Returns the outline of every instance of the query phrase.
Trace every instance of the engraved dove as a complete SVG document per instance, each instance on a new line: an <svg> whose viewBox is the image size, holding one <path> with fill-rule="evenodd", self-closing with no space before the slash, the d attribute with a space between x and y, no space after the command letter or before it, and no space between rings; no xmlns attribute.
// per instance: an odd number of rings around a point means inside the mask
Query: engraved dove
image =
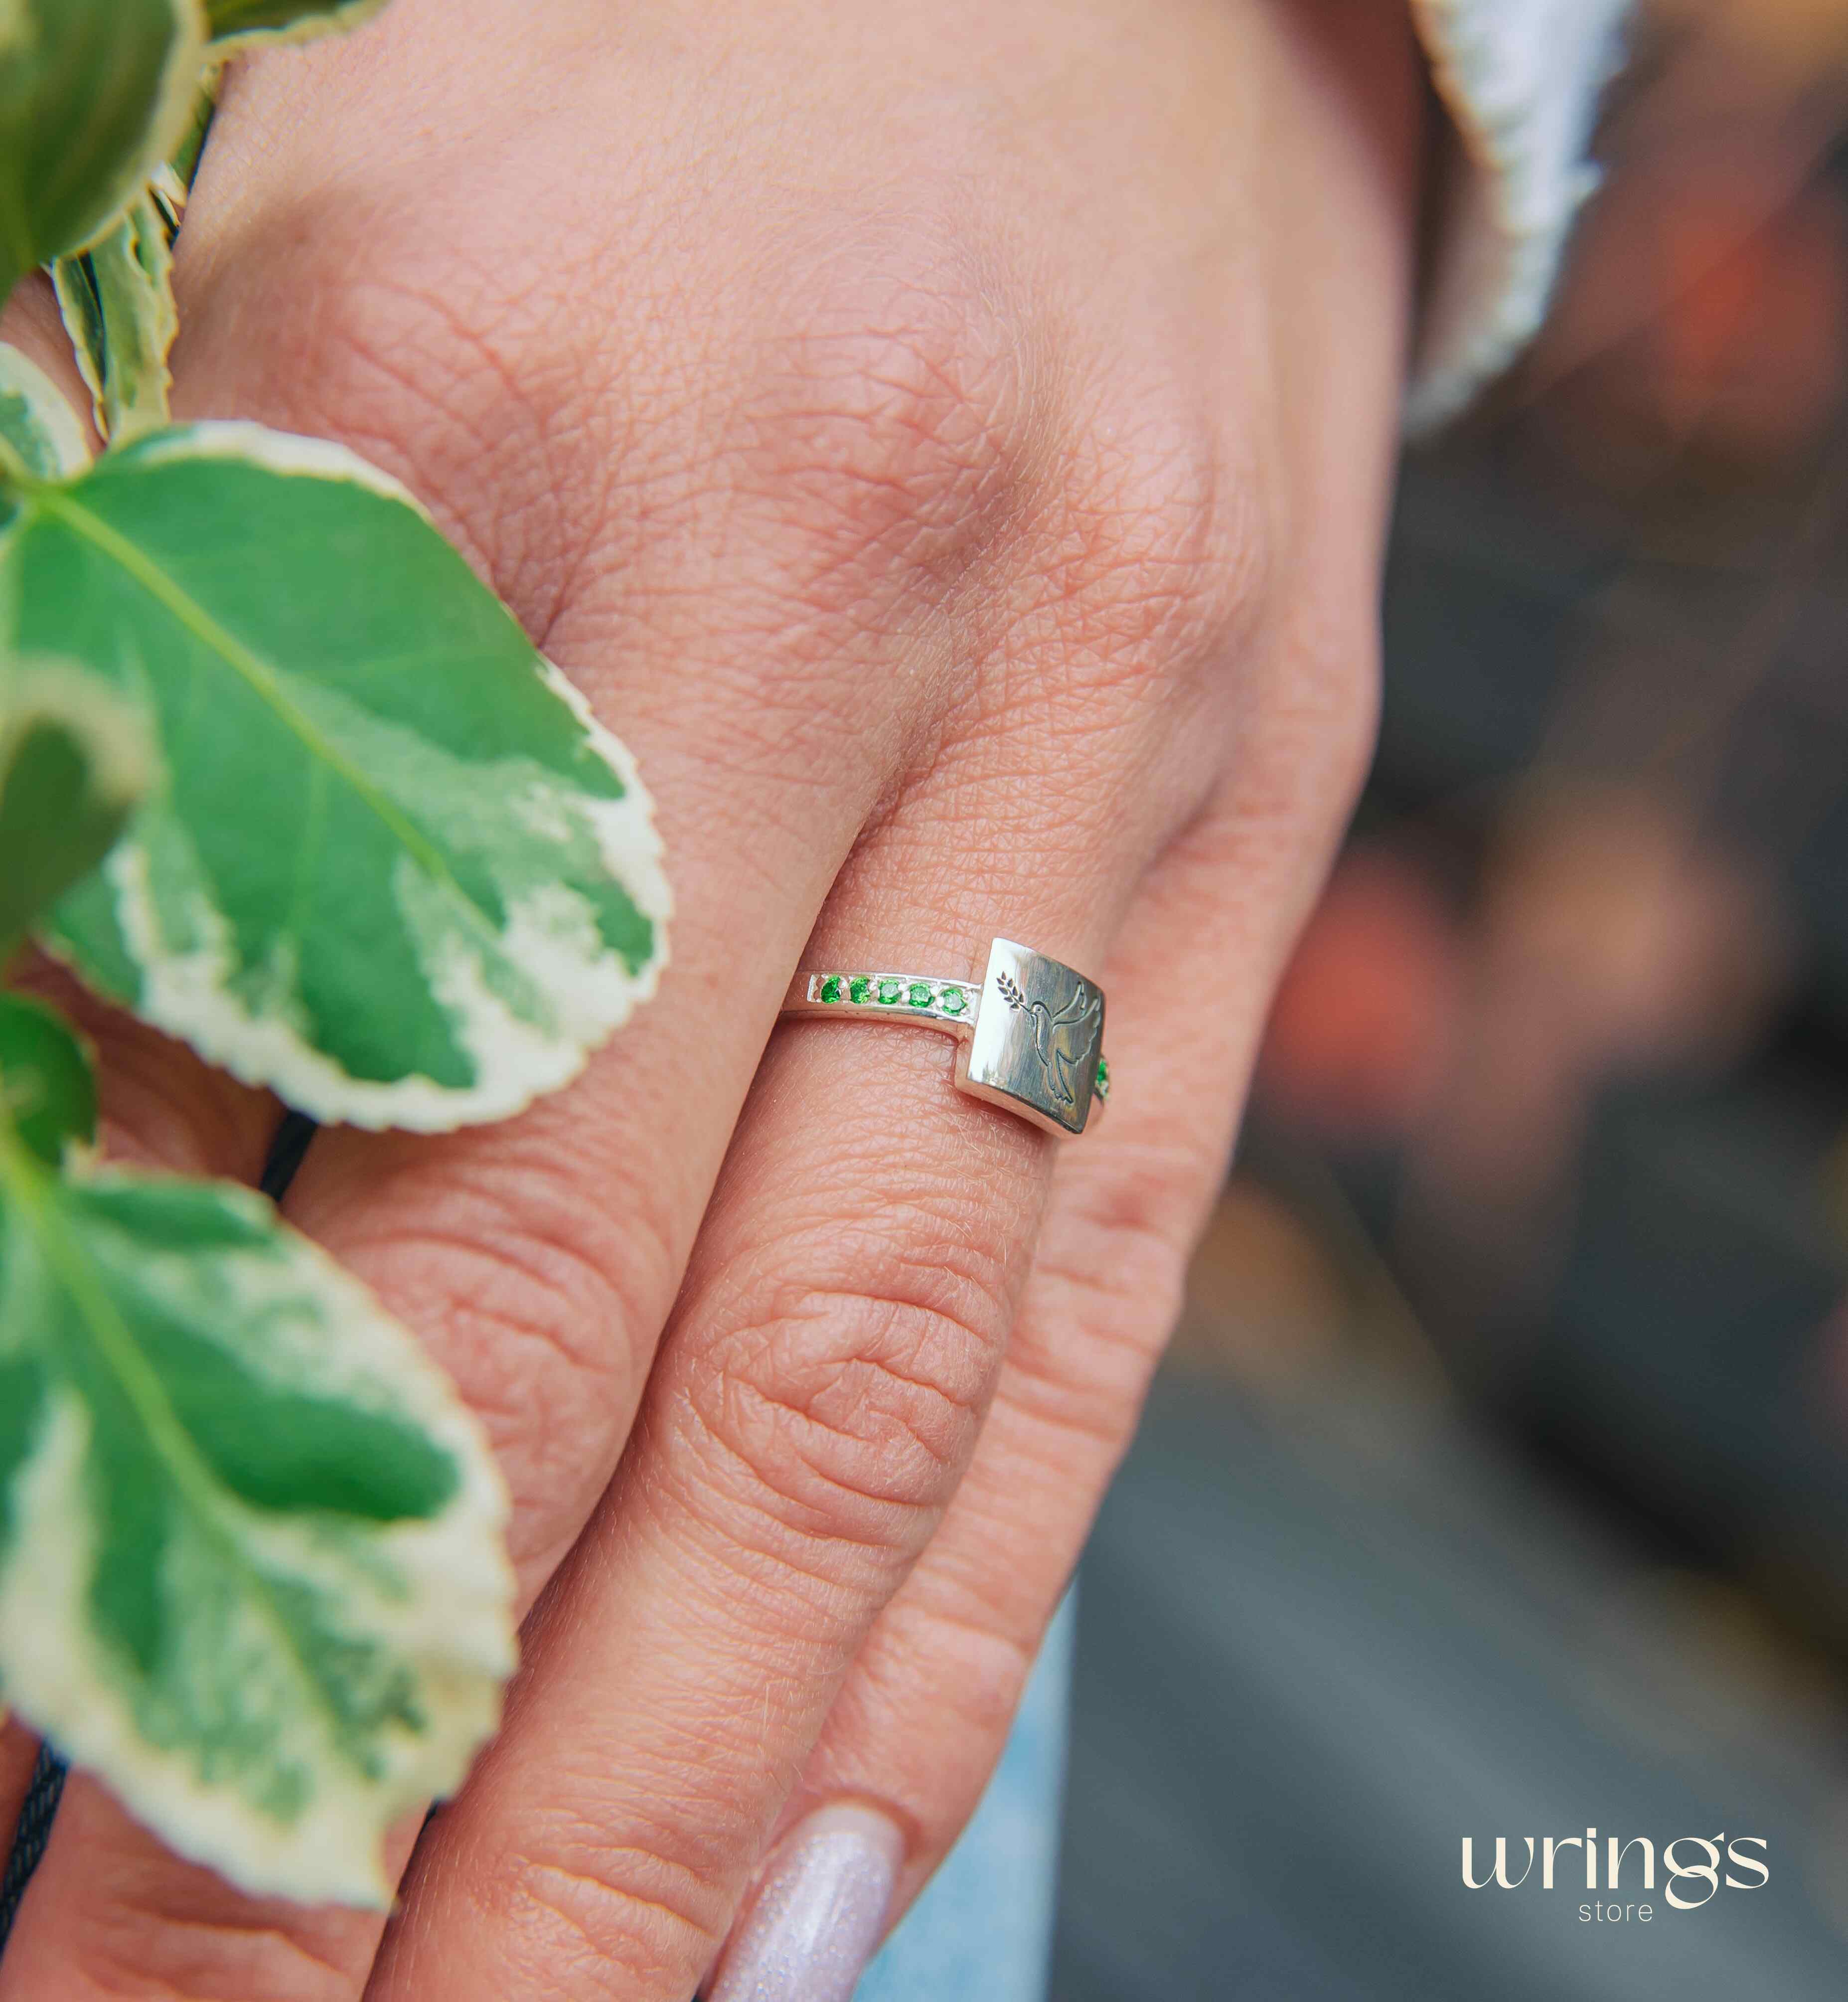
<svg viewBox="0 0 1848 2002"><path fill-rule="evenodd" d="M996 986L1010 1009L1030 1016L1035 1052L1055 1097L1068 1107L1076 1104L1071 1074L1094 1063L1100 1011L1100 999L1094 991L1080 989L1055 1013L1044 1001L1027 998L1005 971L997 975Z"/></svg>

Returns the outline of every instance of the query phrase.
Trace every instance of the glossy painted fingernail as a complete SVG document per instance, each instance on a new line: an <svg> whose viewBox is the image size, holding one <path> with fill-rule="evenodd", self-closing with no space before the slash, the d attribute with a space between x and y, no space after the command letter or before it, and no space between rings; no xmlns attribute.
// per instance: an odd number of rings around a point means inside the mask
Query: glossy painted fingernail
<svg viewBox="0 0 1848 2002"><path fill-rule="evenodd" d="M900 1829L886 1815L863 1805L841 1803L820 1808L797 1825L776 1850L748 1914L728 1943L710 1993L710 2002L848 2002L881 1937L905 1846Z"/></svg>

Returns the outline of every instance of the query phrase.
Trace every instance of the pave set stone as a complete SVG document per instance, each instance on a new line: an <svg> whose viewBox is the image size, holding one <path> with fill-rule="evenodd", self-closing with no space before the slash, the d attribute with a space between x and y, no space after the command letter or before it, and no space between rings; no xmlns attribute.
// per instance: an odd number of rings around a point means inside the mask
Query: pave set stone
<svg viewBox="0 0 1848 2002"><path fill-rule="evenodd" d="M971 1010L971 983L945 982L874 974L832 973L818 977L810 990L821 1003L897 1010L910 1015L922 1015L954 1022L968 1017Z"/></svg>

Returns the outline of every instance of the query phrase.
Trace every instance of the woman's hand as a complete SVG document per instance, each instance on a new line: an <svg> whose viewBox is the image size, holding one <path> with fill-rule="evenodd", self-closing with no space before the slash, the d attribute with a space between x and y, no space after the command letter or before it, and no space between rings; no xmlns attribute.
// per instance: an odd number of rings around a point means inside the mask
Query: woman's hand
<svg viewBox="0 0 1848 2002"><path fill-rule="evenodd" d="M533 1612L505 1730L420 1840L395 1919L252 1900L176 1858L77 1776L0 1970L0 2002L173 1997L262 2002L686 1997L721 1944L772 1832L841 1798L892 1818L908 1902L971 1811L1171 1321L1191 1240L1219 1181L1267 993L1349 805L1371 739L1377 568L1403 355L1423 94L1402 0L972 0L877 9L851 0L400 1L350 41L260 60L233 77L182 241L179 413L245 416L346 441L407 483L635 751L657 803L680 909L661 995L570 1089L506 1126L434 1139L323 1132L285 1207L427 1338L489 1425L516 1503L512 1547ZM1115 1097L1104 1126L1065 1147L952 1089L948 1044L845 1024L774 1024L799 963L979 971L998 933L1088 970L1107 989ZM95 1008L117 1151L253 1178L275 1107Z"/></svg>

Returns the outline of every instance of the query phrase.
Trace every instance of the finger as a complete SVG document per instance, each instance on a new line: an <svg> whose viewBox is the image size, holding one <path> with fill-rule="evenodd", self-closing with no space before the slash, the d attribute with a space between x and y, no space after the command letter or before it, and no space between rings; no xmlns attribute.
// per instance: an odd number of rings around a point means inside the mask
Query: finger
<svg viewBox="0 0 1848 2002"><path fill-rule="evenodd" d="M66 1782L49 1846L29 1889L0 1965L0 1993L29 2002L113 2002L121 1997L187 1997L188 2002L336 2002L363 1983L378 1928L372 1915L335 1907L305 1907L277 1899L239 1900L235 1927L220 1925L223 1882L204 1866L184 1862L161 1846L99 1783L75 1771ZM395 1833L389 1860L400 1866L416 1837L415 1818ZM260 1956L251 1943L267 1937L270 1946Z"/></svg>
<svg viewBox="0 0 1848 2002"><path fill-rule="evenodd" d="M372 1993L394 2002L436 1991L463 2000L548 1986L558 1997L684 1995L710 1957L759 1842L868 1626L928 1539L967 1460L1011 1326L1051 1161L1044 1135L951 1089L950 1052L936 1038L825 1021L784 1029L768 1052L710 1209L622 1469L543 1608L507 1729L413 1863L403 1919L385 1944ZM1045 714L1016 691L1044 685L1003 657L978 702L1017 692L974 736L947 745L842 874L817 936L815 963L953 971L984 964L989 938L1004 928L1075 964L1095 963L1135 878L1190 803L1187 704L1152 702L1147 676L1083 678L1107 649L1078 649L1065 632L1063 729L1049 755Z"/></svg>
<svg viewBox="0 0 1848 2002"><path fill-rule="evenodd" d="M864 1626L925 1540L961 1465L1012 1312L1014 1277L1039 1204L1041 1137L982 1107L945 1108L948 1051L831 1052L819 1027L801 1045L789 1038L768 1059L639 1420L632 1456L528 1635L528 1664L503 1734L445 1816L441 1843L408 1887L404 1938L381 1969L380 1995L500 1996L549 1983L559 1997L685 1993L718 1939L728 1902ZM842 1136L818 1145L811 1121Z"/></svg>
<svg viewBox="0 0 1848 2002"><path fill-rule="evenodd" d="M20 1720L0 1707L0 1878L7 1871L9 1857L37 1762L39 1748L37 1739Z"/></svg>
<svg viewBox="0 0 1848 2002"><path fill-rule="evenodd" d="M865 1955L906 1910L968 1821L1000 1756L1048 1622L1061 1599L1177 1313L1188 1254L1220 1185L1271 981L1302 903L1301 881L1264 884L1240 867L1224 825L1193 830L1150 877L1110 964L1113 1092L1110 1118L1092 1142L1061 1153L1034 1265L989 1413L967 1474L919 1562L873 1625L832 1707L709 1989L713 2002L817 1991L839 1940L814 1925L815 1905L839 1896L846 1852L828 1833L840 1803L871 1805L905 1838L882 1917L856 1941ZM1320 837L1298 843L1295 857L1313 867L1323 850ZM1254 895L1226 895L1242 873ZM801 1972L804 1948L817 1952L813 1972Z"/></svg>
<svg viewBox="0 0 1848 2002"><path fill-rule="evenodd" d="M1114 1086L1111 1118L1093 1142L1063 1151L1013 1340L970 1470L923 1557L870 1630L780 1817L779 1842L734 1937L720 1998L824 1990L824 1966L808 1968L776 1917L790 1906L812 1922L814 1900L842 1888L803 1834L843 1802L873 1803L905 1837L884 1920L905 1910L968 1819L999 1755L1047 1622L1062 1596L1178 1310L1187 1257L1222 1177L1271 991L1325 873L1371 755L1378 670L1377 584L1391 444L1379 421L1397 358L1389 340L1365 352L1350 347L1304 438L1297 500L1305 518L1326 525L1285 589L1288 612L1267 637L1271 659L1252 673L1254 718L1212 809L1169 848L1140 893L1108 964ZM1339 310L1319 322L1327 339L1348 320ZM1386 295L1403 274L1373 274ZM1344 282L1319 263L1313 283Z"/></svg>

